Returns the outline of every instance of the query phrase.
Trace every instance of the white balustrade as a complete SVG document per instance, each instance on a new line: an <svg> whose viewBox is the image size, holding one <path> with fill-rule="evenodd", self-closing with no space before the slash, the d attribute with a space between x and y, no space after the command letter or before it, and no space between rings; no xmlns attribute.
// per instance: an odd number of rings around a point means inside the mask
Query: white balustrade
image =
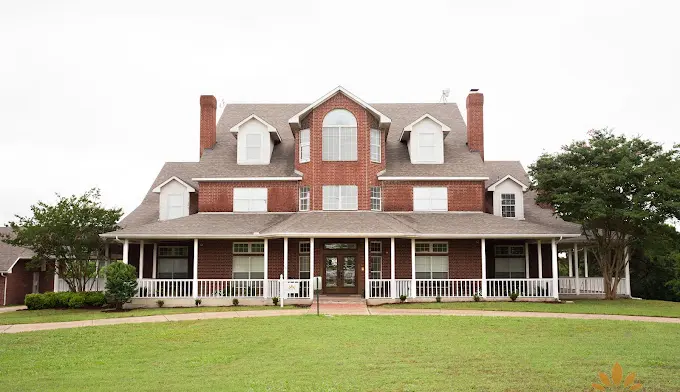
<svg viewBox="0 0 680 392"><path fill-rule="evenodd" d="M139 279L138 282L137 298L189 298L193 297L192 288L193 283L192 279Z"/></svg>
<svg viewBox="0 0 680 392"><path fill-rule="evenodd" d="M535 298L538 297L552 297L552 279L548 278L549 279L487 279L487 297L508 297L513 293L517 293L520 298L525 297Z"/></svg>
<svg viewBox="0 0 680 392"><path fill-rule="evenodd" d="M472 297L476 294L481 295L482 281L481 279L416 279L416 297L438 297L447 298Z"/></svg>
<svg viewBox="0 0 680 392"><path fill-rule="evenodd" d="M399 296L404 295L407 297L411 296L410 295L411 289L411 280L409 279L397 279L395 280L397 293L396 292L397 297L401 297Z"/></svg>
<svg viewBox="0 0 680 392"><path fill-rule="evenodd" d="M234 297L243 298L264 297L264 279L198 279L198 296L201 298L215 298Z"/></svg>
<svg viewBox="0 0 680 392"><path fill-rule="evenodd" d="M310 279L288 279L287 282L292 283L299 283L299 289L297 293L288 292L286 298L290 299L295 298L309 298L310 283ZM279 279L269 279L269 289L270 297L276 297L281 298L280 281Z"/></svg>
<svg viewBox="0 0 680 392"><path fill-rule="evenodd" d="M368 287L366 294L366 298L391 298L391 279L369 279L367 287Z"/></svg>
<svg viewBox="0 0 680 392"><path fill-rule="evenodd" d="M589 294L604 295L604 277L587 277L589 278L579 277L579 289L581 295ZM559 277L559 294L576 294L576 283L575 278L563 277ZM625 295L626 279L621 279L617 288L617 295Z"/></svg>
<svg viewBox="0 0 680 392"><path fill-rule="evenodd" d="M104 291L106 279L102 277L98 278L92 279L86 285L85 291ZM55 292L66 292L71 290L65 280L61 278L58 278L56 287L54 289Z"/></svg>

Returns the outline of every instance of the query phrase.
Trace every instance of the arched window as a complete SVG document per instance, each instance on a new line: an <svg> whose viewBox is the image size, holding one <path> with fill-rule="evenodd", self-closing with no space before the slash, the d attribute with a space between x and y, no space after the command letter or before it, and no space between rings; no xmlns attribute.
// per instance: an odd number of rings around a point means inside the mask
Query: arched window
<svg viewBox="0 0 680 392"><path fill-rule="evenodd" d="M329 112L325 117L323 121L322 138L322 159L325 161L357 161L357 123L356 119L352 113L344 109L336 109Z"/></svg>

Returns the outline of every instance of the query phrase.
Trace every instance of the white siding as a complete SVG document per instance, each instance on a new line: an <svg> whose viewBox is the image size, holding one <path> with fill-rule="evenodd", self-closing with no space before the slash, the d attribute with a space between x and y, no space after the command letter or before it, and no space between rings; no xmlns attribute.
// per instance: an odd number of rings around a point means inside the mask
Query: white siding
<svg viewBox="0 0 680 392"><path fill-rule="evenodd" d="M413 126L409 140L408 145L411 163L416 164L441 164L444 162L443 145L443 131L441 126L429 118L425 118Z"/></svg>
<svg viewBox="0 0 680 392"><path fill-rule="evenodd" d="M240 165L265 165L270 163L271 155L273 151L274 145L271 139L267 126L256 119L252 118L239 127L237 142L237 163ZM250 155L248 154L247 141L256 139L259 135L260 141L260 154L253 157L252 150Z"/></svg>
<svg viewBox="0 0 680 392"><path fill-rule="evenodd" d="M159 220L165 220L172 219L189 215L189 210L190 194L188 190L184 185L177 181L173 180L164 185L161 189L160 195L159 216Z"/></svg>
<svg viewBox="0 0 680 392"><path fill-rule="evenodd" d="M516 216L512 219L524 219L523 196L522 187L511 179L507 179L496 186L493 196L493 209L494 215L502 216L501 209L501 194L515 194L515 212Z"/></svg>

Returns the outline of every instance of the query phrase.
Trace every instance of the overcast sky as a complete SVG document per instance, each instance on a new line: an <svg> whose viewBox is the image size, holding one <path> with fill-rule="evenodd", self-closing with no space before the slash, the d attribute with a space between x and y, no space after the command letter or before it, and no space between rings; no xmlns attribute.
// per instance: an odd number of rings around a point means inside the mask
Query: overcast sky
<svg viewBox="0 0 680 392"><path fill-rule="evenodd" d="M381 2L370 1L298 2L290 1L190 2L114 1L108 2L2 1L0 12L0 226L38 200L53 201L55 192L68 196L98 186L107 205L122 207L126 213L138 205L164 162L198 160L199 94L213 94L227 102L312 102L339 84L368 102L438 102L443 88L451 88L450 102L464 103L469 88L478 88L485 93L485 157L489 160L520 160L526 167L543 151L555 151L573 139L584 138L588 129L608 126L628 135L639 134L670 146L679 140L680 25L673 2L591 1L525 1Z"/></svg>

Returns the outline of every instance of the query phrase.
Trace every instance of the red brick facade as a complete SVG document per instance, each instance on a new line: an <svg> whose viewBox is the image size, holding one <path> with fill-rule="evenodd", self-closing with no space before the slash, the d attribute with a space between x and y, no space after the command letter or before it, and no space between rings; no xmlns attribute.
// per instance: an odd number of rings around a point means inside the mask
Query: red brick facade
<svg viewBox="0 0 680 392"><path fill-rule="evenodd" d="M201 182L199 191L198 202L198 212L233 212L233 188L268 188L267 203L267 208L269 212L293 212L298 210L298 182L294 181L245 181L241 182Z"/></svg>
<svg viewBox="0 0 680 392"><path fill-rule="evenodd" d="M202 156L205 149L213 148L216 142L216 98L213 96L204 95L200 97L200 156Z"/></svg>
<svg viewBox="0 0 680 392"><path fill-rule="evenodd" d="M33 292L33 283L34 275L37 274L38 281L37 292L43 292L52 291L54 286L54 273L48 270L32 269L27 266L27 260L19 260L12 268L12 273L6 274L4 278L0 276L0 305L19 305L24 303L25 296ZM3 298L6 292L7 298Z"/></svg>
<svg viewBox="0 0 680 392"><path fill-rule="evenodd" d="M383 211L413 211L413 187L447 187L448 205L449 211L484 211L484 195L485 193L483 181L382 181Z"/></svg>
<svg viewBox="0 0 680 392"><path fill-rule="evenodd" d="M483 120L483 110L484 96L475 90L471 91L466 100L467 112L467 132L468 148L472 151L478 151L480 154L483 161L484 158L484 143Z"/></svg>

